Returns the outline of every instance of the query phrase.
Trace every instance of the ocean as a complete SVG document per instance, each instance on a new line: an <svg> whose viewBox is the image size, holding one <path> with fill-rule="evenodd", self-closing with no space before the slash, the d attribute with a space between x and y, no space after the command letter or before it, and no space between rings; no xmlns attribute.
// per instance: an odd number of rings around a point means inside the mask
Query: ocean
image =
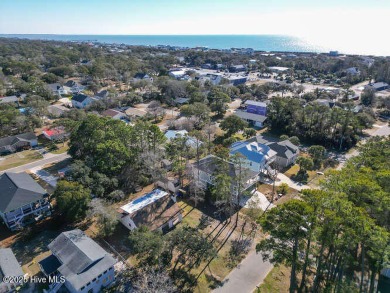
<svg viewBox="0 0 390 293"><path fill-rule="evenodd" d="M0 34L0 37L27 39L52 40L61 41L86 41L115 44L138 45L152 46L161 45L167 45L185 47L207 47L211 49L249 48L262 51L289 52L327 52L332 49L317 46L297 37L281 35L60 35L38 34Z"/></svg>

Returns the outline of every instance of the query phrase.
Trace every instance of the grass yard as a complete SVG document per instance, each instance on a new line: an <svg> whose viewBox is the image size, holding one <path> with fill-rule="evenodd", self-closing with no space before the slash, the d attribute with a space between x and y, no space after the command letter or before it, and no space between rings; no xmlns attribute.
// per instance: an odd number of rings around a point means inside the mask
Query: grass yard
<svg viewBox="0 0 390 293"><path fill-rule="evenodd" d="M2 157L0 157L1 158L0 163L0 171L16 167L36 161L43 158L43 156L38 152L34 150L27 150L23 151L12 154Z"/></svg>
<svg viewBox="0 0 390 293"><path fill-rule="evenodd" d="M61 154L67 152L69 148L68 143L69 142L64 142L66 143L60 143L56 144L57 147L58 148L50 153L57 154Z"/></svg>
<svg viewBox="0 0 390 293"><path fill-rule="evenodd" d="M289 292L289 287L290 269L284 266L277 266L279 267L274 267L264 280L264 282L260 285L261 286L252 293L272 293L276 292L281 293Z"/></svg>
<svg viewBox="0 0 390 293"><path fill-rule="evenodd" d="M289 168L285 173L284 171L284 175L285 175L290 178L298 173L299 169L299 165L295 164Z"/></svg>

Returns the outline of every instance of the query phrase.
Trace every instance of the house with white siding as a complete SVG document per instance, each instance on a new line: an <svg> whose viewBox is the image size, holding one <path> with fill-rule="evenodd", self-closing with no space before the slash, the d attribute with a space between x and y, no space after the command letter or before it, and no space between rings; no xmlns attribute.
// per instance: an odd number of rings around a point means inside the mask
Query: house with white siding
<svg viewBox="0 0 390 293"><path fill-rule="evenodd" d="M46 216L51 214L51 207L48 198L48 194L31 176L26 173L14 173L6 172L0 176L0 218L2 218L5 225L12 231L18 230L31 223L39 220Z"/></svg>
<svg viewBox="0 0 390 293"><path fill-rule="evenodd" d="M55 282L50 284L50 292L57 292L63 285L71 293L97 293L102 291L115 281L114 265L118 262L113 257L93 240L80 230L76 229L67 232L63 232L48 245L51 253L48 257L40 261L39 264L41 270L45 276L57 277L57 280L64 279L64 282Z"/></svg>

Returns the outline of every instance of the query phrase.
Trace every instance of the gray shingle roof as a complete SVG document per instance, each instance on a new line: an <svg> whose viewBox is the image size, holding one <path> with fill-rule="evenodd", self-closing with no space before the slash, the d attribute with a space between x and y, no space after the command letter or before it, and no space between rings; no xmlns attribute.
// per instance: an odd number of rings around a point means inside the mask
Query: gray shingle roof
<svg viewBox="0 0 390 293"><path fill-rule="evenodd" d="M0 176L0 211L4 213L9 212L30 203L35 202L43 198L43 196L48 193L26 173L12 173L6 172Z"/></svg>
<svg viewBox="0 0 390 293"><path fill-rule="evenodd" d="M0 147L2 147L14 144L19 141L25 141L36 140L37 138L35 134L31 132L27 132L29 133L24 133L12 136L11 136L0 138Z"/></svg>
<svg viewBox="0 0 390 293"><path fill-rule="evenodd" d="M69 231L61 233L58 237L49 244L49 248L62 264L58 269L58 270L77 290L107 270L115 264L116 260L94 241L78 229Z"/></svg>
<svg viewBox="0 0 390 293"><path fill-rule="evenodd" d="M88 96L83 94L76 94L78 95L74 95L72 98L72 100L82 103L84 100L88 98Z"/></svg>
<svg viewBox="0 0 390 293"><path fill-rule="evenodd" d="M236 111L234 114L242 119L244 119L259 122L263 123L266 119L268 117L261 115L255 114L242 111Z"/></svg>
<svg viewBox="0 0 390 293"><path fill-rule="evenodd" d="M19 276L23 276L24 274L15 256L10 248L0 248L0 277L7 276L14 276L18 277ZM0 278L0 284L2 280Z"/></svg>

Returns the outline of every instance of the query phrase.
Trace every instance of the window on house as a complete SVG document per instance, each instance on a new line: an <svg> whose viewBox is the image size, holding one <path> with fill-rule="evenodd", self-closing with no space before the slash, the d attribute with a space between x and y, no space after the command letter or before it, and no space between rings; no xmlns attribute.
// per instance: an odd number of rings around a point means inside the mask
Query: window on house
<svg viewBox="0 0 390 293"><path fill-rule="evenodd" d="M84 286L80 288L80 291L84 290L85 286Z"/></svg>

